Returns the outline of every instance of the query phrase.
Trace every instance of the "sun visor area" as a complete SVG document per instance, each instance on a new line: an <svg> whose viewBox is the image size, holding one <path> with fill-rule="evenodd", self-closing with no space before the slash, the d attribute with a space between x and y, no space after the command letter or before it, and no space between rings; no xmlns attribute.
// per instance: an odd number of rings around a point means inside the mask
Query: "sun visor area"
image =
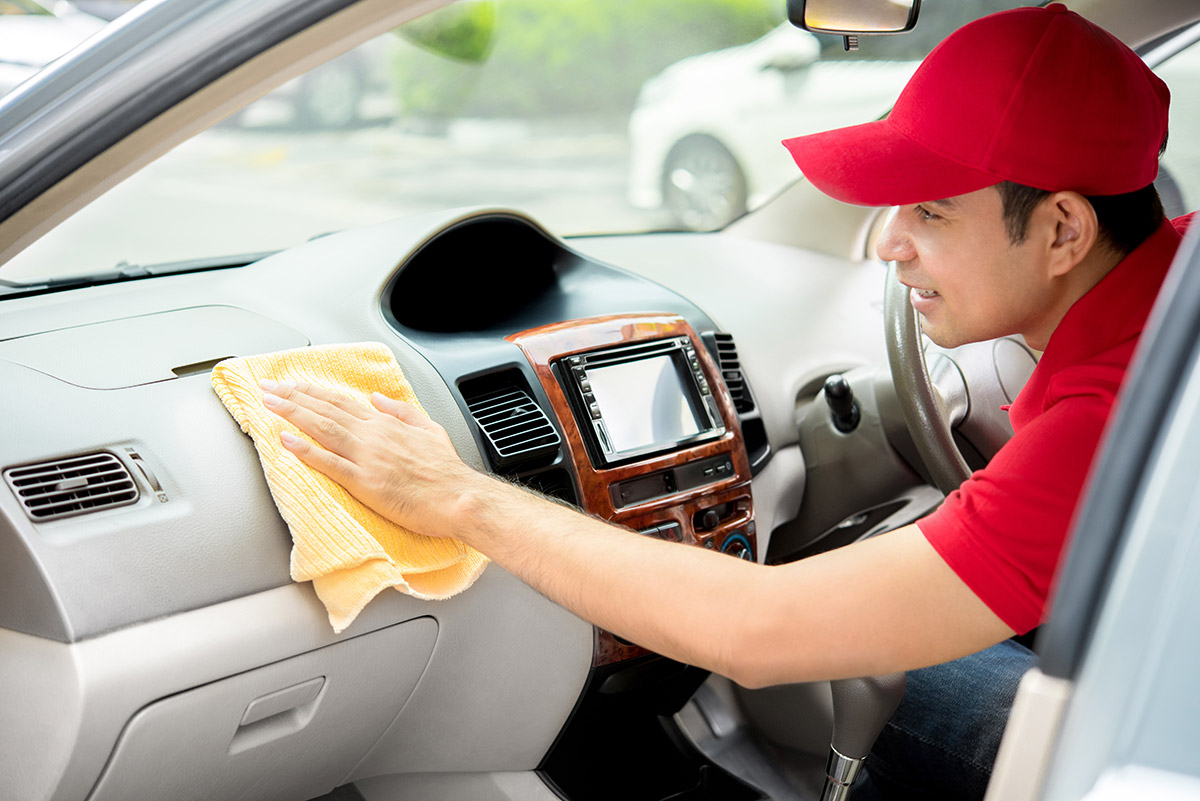
<svg viewBox="0 0 1200 801"><path fill-rule="evenodd" d="M80 387L92 389L118 389L167 380L209 370L217 362L225 358L306 346L311 341L297 330L259 314L233 306L203 305L67 328L0 341L0 359L11 361Z"/></svg>

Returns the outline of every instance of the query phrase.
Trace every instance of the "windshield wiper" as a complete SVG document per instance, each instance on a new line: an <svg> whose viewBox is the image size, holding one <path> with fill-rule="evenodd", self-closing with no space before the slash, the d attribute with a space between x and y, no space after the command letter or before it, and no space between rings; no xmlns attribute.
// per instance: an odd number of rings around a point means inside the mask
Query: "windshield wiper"
<svg viewBox="0 0 1200 801"><path fill-rule="evenodd" d="M66 290L170 275L227 269L245 266L273 254L278 251L261 252L181 261L144 266L121 262L114 269L88 274L23 283L0 279L0 299L9 299Z"/></svg>

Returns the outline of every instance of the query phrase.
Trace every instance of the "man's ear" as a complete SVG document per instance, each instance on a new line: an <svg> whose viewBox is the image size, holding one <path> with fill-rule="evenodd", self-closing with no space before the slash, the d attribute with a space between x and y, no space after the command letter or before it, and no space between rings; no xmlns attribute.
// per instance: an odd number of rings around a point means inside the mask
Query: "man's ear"
<svg viewBox="0 0 1200 801"><path fill-rule="evenodd" d="M1096 246L1099 236L1099 226L1095 211L1091 204L1084 196L1072 191L1055 192L1041 204L1041 209L1047 216L1041 221L1047 232L1049 241L1050 261L1048 265L1052 276L1064 275L1085 258Z"/></svg>

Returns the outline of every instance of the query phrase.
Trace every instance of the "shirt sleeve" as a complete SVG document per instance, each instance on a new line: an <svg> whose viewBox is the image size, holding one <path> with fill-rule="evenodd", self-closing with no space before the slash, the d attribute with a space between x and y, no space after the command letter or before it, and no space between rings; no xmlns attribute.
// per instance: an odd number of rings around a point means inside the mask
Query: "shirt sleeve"
<svg viewBox="0 0 1200 801"><path fill-rule="evenodd" d="M935 512L917 523L921 531L950 567L1001 620L1020 634L1042 623L1047 599L1080 494L1112 404L1105 398L1087 395L1062 399L1025 426L995 456L986 468L975 473Z"/></svg>

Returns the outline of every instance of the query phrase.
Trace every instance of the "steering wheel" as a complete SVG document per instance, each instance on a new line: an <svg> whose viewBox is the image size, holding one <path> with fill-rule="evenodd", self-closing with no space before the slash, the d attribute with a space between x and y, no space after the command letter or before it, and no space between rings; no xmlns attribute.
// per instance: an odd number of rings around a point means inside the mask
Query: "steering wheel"
<svg viewBox="0 0 1200 801"><path fill-rule="evenodd" d="M917 316L909 301L909 289L897 280L895 262L890 262L887 271L884 304L886 346L892 378L904 419L918 453L938 489L947 495L970 476L971 471L954 441L951 426L951 412L943 402L935 386L926 363L922 336Z"/></svg>

